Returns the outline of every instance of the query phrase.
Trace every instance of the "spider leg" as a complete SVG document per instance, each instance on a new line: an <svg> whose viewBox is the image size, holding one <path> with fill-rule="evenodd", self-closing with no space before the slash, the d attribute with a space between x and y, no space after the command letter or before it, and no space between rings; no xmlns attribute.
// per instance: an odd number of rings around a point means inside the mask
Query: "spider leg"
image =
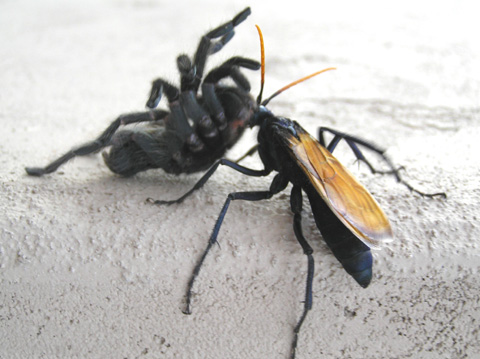
<svg viewBox="0 0 480 359"><path fill-rule="evenodd" d="M77 156L84 156L100 150L101 149L109 145L113 136L120 126L136 123L158 121L163 120L168 115L168 111L158 110L153 111L125 114L120 116L110 124L98 138L94 140L72 149L60 157L44 167L25 167L27 174L34 176L41 176L55 171L64 163Z"/></svg>
<svg viewBox="0 0 480 359"><path fill-rule="evenodd" d="M218 234L231 201L237 200L258 201L268 199L274 195L285 189L288 184L288 180L279 174L277 174L273 180L269 190L265 191L239 192L230 193L227 197L219 216L216 222L207 246L200 259L195 266L188 284L186 295L186 307L184 311L185 314L191 314L191 310L190 306L191 304L192 290L194 282L199 273L205 259L212 246L217 242Z"/></svg>
<svg viewBox="0 0 480 359"><path fill-rule="evenodd" d="M220 135L218 130L207 111L198 103L196 94L190 90L189 91L185 91L180 94L180 103L184 110L188 118L192 120L199 132L202 137L208 141L212 141Z"/></svg>
<svg viewBox="0 0 480 359"><path fill-rule="evenodd" d="M219 132L210 116L197 101L196 92L190 89L184 91L180 93L180 90L165 80L159 78L153 81L150 95L146 106L153 108L157 106L160 101L163 93L167 98L172 113L171 120L167 122L167 128L175 132L181 140L186 142L192 152L199 152L205 148L204 141L201 140L189 123L188 119L192 120L199 133L203 139L212 145L219 136ZM252 60L240 58L232 58L223 65L225 69L231 69L235 66L240 66L248 68L257 68L258 63ZM210 101L221 107L220 103L216 97L212 88L213 94L205 96L210 100L214 95L214 100ZM232 75L239 80L236 81L242 81L241 75ZM226 125L226 119L222 124L224 129ZM222 125L219 129L222 130ZM223 114L223 107L221 111Z"/></svg>
<svg viewBox="0 0 480 359"><path fill-rule="evenodd" d="M335 136L326 148L331 152L332 152L341 139L345 140L358 160L365 163L373 174L386 174L394 176L397 182L401 183L411 191L423 196L432 198L433 197L438 196L446 198L446 194L444 192L432 193L425 193L416 189L407 182L403 180L399 172L403 167L395 168L392 162L385 154L385 150L380 149L375 145L360 138L353 136L325 127L319 127L319 143L325 146L324 132L330 132ZM388 166L391 169L388 171L383 171L375 169L364 156L357 145L362 146L378 154Z"/></svg>
<svg viewBox="0 0 480 359"><path fill-rule="evenodd" d="M205 78L204 82L215 84L224 78L231 77L237 85L245 91L248 92L250 91L250 85L248 81L244 75L239 71L239 67L245 68L251 70L258 70L261 66L259 62L254 60L242 57L233 57L228 60L218 67L211 70Z"/></svg>
<svg viewBox="0 0 480 359"><path fill-rule="evenodd" d="M169 103L177 101L179 97L180 91L173 85L163 79L159 78L153 81L152 80L152 85L149 97L146 104L146 107L153 109L157 107L162 97L162 94L165 94Z"/></svg>
<svg viewBox="0 0 480 359"><path fill-rule="evenodd" d="M190 64L190 68L187 66L182 66L183 71L179 68L182 79L182 91L188 88L183 88L183 84L190 84L188 89L192 90L196 92L200 84L203 74L208 56L221 50L226 43L228 43L234 35L234 28L242 22L251 14L251 10L247 7L230 21L210 31L202 37L200 41L193 59L193 64ZM212 41L217 38L219 40Z"/></svg>
<svg viewBox="0 0 480 359"><path fill-rule="evenodd" d="M191 90L196 92L196 79L197 69L193 64L191 59L187 54L182 54L177 57L177 68L180 73L180 88L182 92Z"/></svg>
<svg viewBox="0 0 480 359"><path fill-rule="evenodd" d="M179 96L181 104L188 118L192 119L195 125L199 129L200 135L213 146L219 135L219 129L223 130L227 125L223 108L215 93L214 88L215 84L221 79L228 76L232 77L237 84L248 93L250 86L246 78L239 72L238 67L242 67L257 70L261 65L256 61L240 57L233 57L217 68L211 71L205 79L206 85L206 92L204 96L208 109L213 111L215 123L212 120L209 113L198 103L197 98L196 91L189 85L182 84L182 91ZM186 70L189 65L189 61L188 57L183 58L182 56L178 57L183 59L182 62ZM154 85L152 89L155 87L154 97L157 97L160 92ZM182 82L186 78L182 76ZM174 99L179 95L175 94ZM214 125L217 124L219 128Z"/></svg>
<svg viewBox="0 0 480 359"><path fill-rule="evenodd" d="M259 69L260 65L258 62L250 59L239 57L233 57L218 67L211 70L205 79L202 85L202 93L207 107L213 115L213 118L221 131L228 125L224 109L215 92L215 87L218 82L224 78L231 77L238 86L246 92L250 92L250 84L243 74L239 71L239 67L254 70Z"/></svg>
<svg viewBox="0 0 480 359"><path fill-rule="evenodd" d="M221 159L216 162L200 179L193 187L193 188L186 193L182 196L175 200L155 200L151 198L147 198L147 202L158 205L170 205L176 203L180 203L184 200L194 192L202 187L214 173L220 165L224 165L229 167L239 172L249 176L253 176L258 177L266 176L272 171L266 168L263 170L255 170L244 167L236 163L226 159Z"/></svg>
<svg viewBox="0 0 480 359"><path fill-rule="evenodd" d="M293 186L290 199L291 209L294 214L294 233L304 252L307 257L308 264L305 297L303 313L294 329L294 337L291 349L291 359L295 359L296 350L298 339L298 334L305 319L309 311L312 307L312 291L314 271L314 260L312 254L313 250L304 237L301 225L302 215L301 217L303 197L302 196L301 187L297 186Z"/></svg>
<svg viewBox="0 0 480 359"><path fill-rule="evenodd" d="M180 93L179 89L165 80L160 78L153 81L150 95L148 100L146 106L150 108L155 108L161 100L162 94L166 95L169 105L171 115L166 123L166 128L174 133L181 141L186 143L189 148L192 152L201 152L205 147L205 145L195 132L191 125L189 123L187 115L181 103Z"/></svg>

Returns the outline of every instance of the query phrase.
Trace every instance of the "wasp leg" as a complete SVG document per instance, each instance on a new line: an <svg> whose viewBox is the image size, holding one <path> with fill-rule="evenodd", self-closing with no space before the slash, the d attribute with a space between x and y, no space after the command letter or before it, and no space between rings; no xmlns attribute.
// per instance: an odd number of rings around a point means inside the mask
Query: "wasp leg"
<svg viewBox="0 0 480 359"><path fill-rule="evenodd" d="M294 330L294 337L291 349L291 359L295 359L296 350L298 339L298 334L305 319L309 311L312 307L312 288L314 272L314 260L312 255L313 251L303 235L301 224L302 217L301 217L303 197L302 199L301 187L297 186L293 186L291 193L290 201L291 203L291 209L294 214L294 233L304 252L308 259L308 263L305 298L303 312Z"/></svg>
<svg viewBox="0 0 480 359"><path fill-rule="evenodd" d="M259 145L257 144L248 150L245 154L235 161L235 163L239 163L240 162L247 157L254 155L258 150Z"/></svg>
<svg viewBox="0 0 480 359"><path fill-rule="evenodd" d="M320 127L318 131L319 131L319 143L328 148L331 153L341 139L342 139L356 143L365 147L377 153L381 156L385 156L384 155L385 150L382 149L373 144L358 137L355 137L342 132L325 127ZM328 132L332 133L335 137L329 144L328 146L325 146L324 132ZM390 161L387 161L388 164L391 165Z"/></svg>
<svg viewBox="0 0 480 359"><path fill-rule="evenodd" d="M235 192L228 195L216 222L207 246L198 262L193 270L192 275L189 281L186 294L186 307L184 311L185 314L191 314L190 306L191 302L192 290L194 282L199 273L205 259L212 246L217 242L218 234L231 201L237 200L258 201L268 199L285 189L288 184L288 180L281 175L277 174L273 180L269 190L267 191L239 192ZM245 172L239 171L243 173Z"/></svg>
<svg viewBox="0 0 480 359"><path fill-rule="evenodd" d="M373 174L390 174L395 175L395 173L405 168L402 166L396 169L395 168L389 171L378 170L373 167L370 162L366 159L362 153L351 139L347 139L345 134L335 134L334 137L327 146L323 135L323 131L326 128L320 128L319 133L319 140L320 144L328 149L332 153L340 141L340 140L344 139L354 153L358 161L364 162ZM384 160L386 159L385 150L378 148L372 144L368 142L369 148L382 156ZM366 141L362 140L364 146L367 143ZM387 163L391 166L391 165L387 159ZM348 137L351 138L351 136Z"/></svg>
<svg viewBox="0 0 480 359"><path fill-rule="evenodd" d="M322 126L319 130L319 142L325 147L325 141L323 133L327 131L333 134L335 136L326 148L331 152L332 152L341 139L345 140L355 155L358 160L365 163L373 174L386 174L393 175L397 181L407 187L411 191L423 196L432 198L438 196L446 198L446 194L444 192L432 193L425 193L416 189L407 182L403 180L399 172L401 170L405 168L403 166L395 168L392 162L385 154L385 150L379 148L373 144L362 139L331 129ZM390 171L381 171L374 168L364 156L358 147L357 144L366 148L378 154L387 164L390 168Z"/></svg>
<svg viewBox="0 0 480 359"><path fill-rule="evenodd" d="M120 116L114 121L110 125L98 138L94 140L72 149L59 158L44 167L26 167L25 169L28 174L34 176L41 176L55 171L64 163L77 156L84 156L100 150L101 149L109 145L113 136L120 126L136 123L145 122L150 122L163 120L168 114L168 111L158 110L145 112L126 114Z"/></svg>
<svg viewBox="0 0 480 359"><path fill-rule="evenodd" d="M182 202L195 191L199 189L204 185L217 169L221 165L225 165L245 175L259 177L263 176L267 176L272 171L269 169L259 170L255 170L244 167L238 164L226 159L221 159L214 164L189 191L182 196L175 200L155 200L151 198L147 198L147 202L158 205L169 205Z"/></svg>

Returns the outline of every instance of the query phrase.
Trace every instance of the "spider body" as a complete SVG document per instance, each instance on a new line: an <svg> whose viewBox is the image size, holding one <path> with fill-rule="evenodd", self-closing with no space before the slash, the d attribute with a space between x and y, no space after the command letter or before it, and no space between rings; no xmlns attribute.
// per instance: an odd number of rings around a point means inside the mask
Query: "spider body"
<svg viewBox="0 0 480 359"><path fill-rule="evenodd" d="M250 8L246 8L231 20L202 36L193 59L183 53L177 57L177 67L180 73L180 88L160 78L153 81L149 98L147 102L148 111L121 115L96 139L73 149L44 167L26 167L28 175L39 176L56 171L60 166L74 157L88 155L110 146L103 154L104 161L112 172L125 176L130 176L142 171L154 168L160 168L171 174L190 173L206 170L239 140L257 107L256 103L250 94L250 84L239 68L254 70L261 68L257 61L241 57L233 57L203 76L208 57L222 49L234 36L234 28L246 19L251 13ZM163 95L168 99L169 111L156 108ZM226 78L233 80L233 85L226 85L221 82ZM140 126L132 126L119 130L122 126L144 123Z"/></svg>

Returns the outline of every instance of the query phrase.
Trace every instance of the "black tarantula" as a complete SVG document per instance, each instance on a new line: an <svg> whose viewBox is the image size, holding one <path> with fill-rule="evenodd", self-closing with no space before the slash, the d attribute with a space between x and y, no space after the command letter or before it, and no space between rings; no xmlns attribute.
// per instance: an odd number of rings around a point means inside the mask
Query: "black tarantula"
<svg viewBox="0 0 480 359"><path fill-rule="evenodd" d="M202 36L193 59L185 54L177 56L177 66L180 73L180 89L160 78L153 81L150 95L146 105L151 111L132 113L120 115L97 139L72 149L45 167L26 167L28 175L39 176L56 171L60 166L74 157L87 155L110 146L110 151L103 153L104 161L111 171L125 176L129 176L153 168L162 168L165 172L174 174L198 172L207 169L238 141L247 126L257 107L256 102L250 94L250 84L239 68L254 70L261 68L257 61L241 57L233 57L203 76L207 58L222 49L234 35L234 28L246 19L251 13L250 8L246 8L231 20ZM163 94L167 97L170 111L155 109ZM148 122L147 126L117 131L120 126ZM232 79L235 85L230 87L219 82L226 78ZM201 85L202 95L198 94L198 90Z"/></svg>

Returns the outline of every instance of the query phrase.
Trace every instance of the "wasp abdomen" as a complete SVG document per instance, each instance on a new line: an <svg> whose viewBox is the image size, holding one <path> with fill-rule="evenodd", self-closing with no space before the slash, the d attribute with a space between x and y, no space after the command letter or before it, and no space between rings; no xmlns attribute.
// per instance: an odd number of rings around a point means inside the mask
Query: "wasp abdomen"
<svg viewBox="0 0 480 359"><path fill-rule="evenodd" d="M309 199L316 224L321 233L324 240L347 272L364 288L368 286L372 277L372 264L373 262L370 248L353 235L351 231L346 227L330 209L314 189L306 191Z"/></svg>

